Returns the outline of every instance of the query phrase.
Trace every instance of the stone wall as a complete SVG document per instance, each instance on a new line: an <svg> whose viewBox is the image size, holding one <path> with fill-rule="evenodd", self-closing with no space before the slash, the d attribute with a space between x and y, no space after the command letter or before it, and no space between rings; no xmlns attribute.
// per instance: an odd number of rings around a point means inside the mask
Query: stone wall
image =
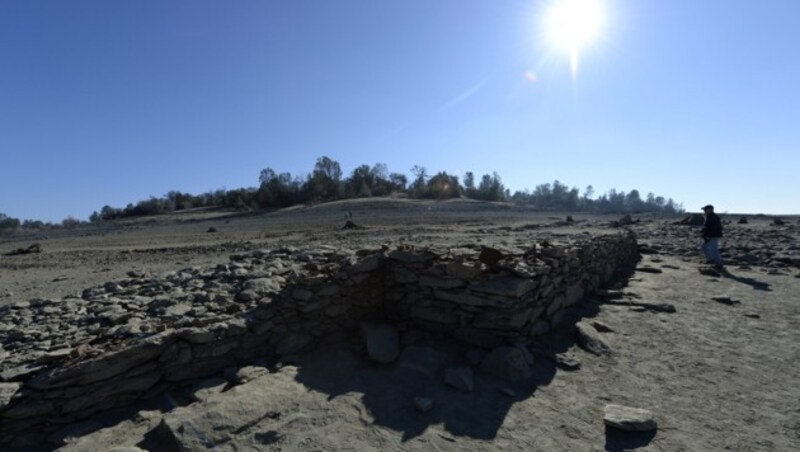
<svg viewBox="0 0 800 452"><path fill-rule="evenodd" d="M353 334L361 322L393 323L401 332L425 331L436 336L453 338L489 349L509 340L540 335L559 324L566 308L610 280L619 271L632 269L639 257L635 237L628 233L557 245L545 242L533 243L528 250L500 250L476 246L442 250L405 247L352 251L325 247L306 250L286 249L259 251L231 256L231 262L211 268L190 268L160 276L131 272L128 278L84 290L82 297L22 302L0 309L0 444L10 442L17 433L32 430L51 431L113 407L144 399L260 359L281 359L308 349L331 335Z"/></svg>

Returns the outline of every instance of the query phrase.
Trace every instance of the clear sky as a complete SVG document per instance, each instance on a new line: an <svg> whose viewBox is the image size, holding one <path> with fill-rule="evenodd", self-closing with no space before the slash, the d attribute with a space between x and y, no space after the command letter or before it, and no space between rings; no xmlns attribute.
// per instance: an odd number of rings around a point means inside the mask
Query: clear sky
<svg viewBox="0 0 800 452"><path fill-rule="evenodd" d="M800 0L603 0L605 22L598 37L580 49L578 69L573 73L569 53L547 41L543 16L553 1L406 0L68 1L0 0L0 211L14 217L58 221L69 215L84 219L107 204L117 207L175 190L193 193L257 185L260 170L267 167L296 174L309 172L322 154L339 161L346 175L358 164L386 163L391 171L409 174L413 164L457 174L498 172L511 191L557 180L582 189L591 183L599 194L613 188L672 197L691 212L710 202L723 212L800 213Z"/></svg>

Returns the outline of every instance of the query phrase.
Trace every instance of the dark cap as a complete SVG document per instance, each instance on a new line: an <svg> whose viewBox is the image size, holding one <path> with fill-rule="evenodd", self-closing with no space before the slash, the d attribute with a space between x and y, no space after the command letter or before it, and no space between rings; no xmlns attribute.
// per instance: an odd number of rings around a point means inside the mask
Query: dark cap
<svg viewBox="0 0 800 452"><path fill-rule="evenodd" d="M713 210L714 208L714 206L709 204L702 207L702 210L710 209Z"/></svg>

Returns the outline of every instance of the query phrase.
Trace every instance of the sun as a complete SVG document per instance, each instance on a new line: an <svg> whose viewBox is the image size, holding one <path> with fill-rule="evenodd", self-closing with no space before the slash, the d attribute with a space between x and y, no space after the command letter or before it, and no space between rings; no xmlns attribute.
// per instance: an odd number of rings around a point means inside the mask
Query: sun
<svg viewBox="0 0 800 452"><path fill-rule="evenodd" d="M553 0L545 14L545 35L549 45L560 51L569 53L573 76L577 71L580 49L594 43L600 35L605 24L605 12L602 0Z"/></svg>

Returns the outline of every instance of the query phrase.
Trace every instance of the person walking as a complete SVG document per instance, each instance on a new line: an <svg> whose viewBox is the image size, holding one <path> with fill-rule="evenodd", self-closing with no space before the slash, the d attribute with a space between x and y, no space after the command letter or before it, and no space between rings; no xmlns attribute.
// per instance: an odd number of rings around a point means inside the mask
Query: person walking
<svg viewBox="0 0 800 452"><path fill-rule="evenodd" d="M704 242L701 247L708 263L713 264L716 269L723 269L723 264L719 251L719 241L723 234L722 229L722 224L720 218L715 214L713 205L708 204L702 208L705 218L704 224L701 233Z"/></svg>

